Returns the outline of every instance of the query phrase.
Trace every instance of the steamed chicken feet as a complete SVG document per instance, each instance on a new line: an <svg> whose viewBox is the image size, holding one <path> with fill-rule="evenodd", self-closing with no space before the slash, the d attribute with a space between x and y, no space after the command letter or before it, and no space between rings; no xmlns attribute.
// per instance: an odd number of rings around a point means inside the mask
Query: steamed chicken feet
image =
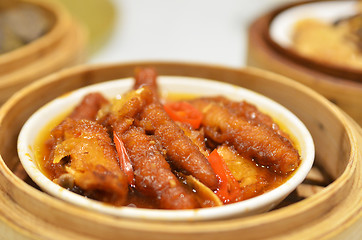
<svg viewBox="0 0 362 240"><path fill-rule="evenodd" d="M193 176L213 190L217 188L218 184L218 180L212 168L204 155L200 151L197 145L196 145L187 137L183 131L166 113L161 104L155 102L145 107L140 116L141 119L140 124L147 132L152 133L165 149L167 157L168 157L172 164L177 170Z"/></svg>
<svg viewBox="0 0 362 240"><path fill-rule="evenodd" d="M86 196L116 205L123 205L127 197L128 187L125 175L120 169L115 149L111 140L105 128L94 121L86 120L74 120L68 117L53 133L54 138L58 139L58 144L54 147L52 160L54 165L58 165L65 170L58 178L58 183L64 183L65 177L73 181L75 186L79 187Z"/></svg>
<svg viewBox="0 0 362 240"><path fill-rule="evenodd" d="M279 128L279 127L273 120L270 116L259 111L257 107L245 101L234 101L230 100L225 97L221 96L214 97L204 98L205 100L209 99L209 100L221 103L224 107L228 109L231 113L253 125L263 125L275 131L280 135L284 137L289 139L289 136Z"/></svg>
<svg viewBox="0 0 362 240"><path fill-rule="evenodd" d="M147 196L150 196L156 199L160 208L167 209L192 209L199 206L191 191L186 189L172 172L170 167L161 152L162 151L161 146L157 146L157 142L150 136L146 135L143 129L138 127L132 127L121 135L123 141L133 166L135 179L135 187L138 191Z"/></svg>
<svg viewBox="0 0 362 240"><path fill-rule="evenodd" d="M104 98L105 97L101 94L97 92L93 93L91 93L86 95L82 100L76 107L72 112L69 117L75 120L86 119L91 120L95 120L98 112L101 107L107 104L108 104L108 100Z"/></svg>
<svg viewBox="0 0 362 240"><path fill-rule="evenodd" d="M224 144L217 148L218 153L224 160L226 164L235 178L238 182L241 190L240 193L240 199L244 199L243 200L251 198L261 194L273 188L273 185L277 182L281 182L283 179L283 177L275 174L266 168L258 167L254 162L247 159L242 156L236 152L234 148Z"/></svg>
<svg viewBox="0 0 362 240"><path fill-rule="evenodd" d="M115 205L168 209L189 209L218 206L244 200L266 192L282 184L300 164L299 152L294 148L288 135L281 130L271 117L258 111L256 107L246 102L236 102L220 96L174 101L160 97L155 69L148 68L135 70L135 81L133 87L124 94L113 99L106 99L99 92L86 95L72 113L53 129L44 147L43 167L49 177L58 184L79 194L98 200Z"/></svg>
<svg viewBox="0 0 362 240"><path fill-rule="evenodd" d="M147 86L134 90L127 93L120 98L116 98L112 100L109 104L104 105L98 112L97 117L97 121L108 128L111 133L116 127L117 130L122 132L128 128L133 123L136 118L145 107L153 101L153 93L151 89ZM118 129L122 126L123 130Z"/></svg>
<svg viewBox="0 0 362 240"><path fill-rule="evenodd" d="M104 111L101 115L107 117L101 117L103 124L106 124L108 128L112 129L114 134L120 138L125 148L125 154L129 157L132 167L134 178L134 186L137 191L144 195L157 199L157 204L159 208L170 209L185 209L196 208L198 205L193 195L183 187L177 178L173 173L171 169L164 157L162 152L162 148L152 136L148 136L142 128L136 126L139 119L139 115L153 97L152 91L148 86L143 87L128 93L121 99L117 99L113 101L113 105L107 113Z"/></svg>
<svg viewBox="0 0 362 240"><path fill-rule="evenodd" d="M85 195L98 200L116 205L123 205L127 197L128 187L125 176L119 166L116 152L112 142L105 128L95 121L96 116L99 109L109 102L100 93L92 93L85 96L82 101L65 120L53 129L51 133L51 137L47 142L50 152L45 167L59 185L77 192L81 191Z"/></svg>
<svg viewBox="0 0 362 240"><path fill-rule="evenodd" d="M205 134L216 142L227 142L234 146L237 151L241 154L248 157L249 159L253 159L258 163L269 168L274 171L286 174L298 167L300 160L298 153L289 140L279 134L271 129L263 125L253 125L232 113L221 104L214 101L203 99L193 100L191 103L203 113L202 125L204 126Z"/></svg>
<svg viewBox="0 0 362 240"><path fill-rule="evenodd" d="M140 69L142 68L138 68L135 70L135 74L134 79L135 80L133 88L134 90L141 88L145 86L148 86L153 93L153 94L157 99L159 94L159 93L157 81L157 74L154 68L148 68Z"/></svg>
<svg viewBox="0 0 362 240"><path fill-rule="evenodd" d="M159 100L158 87L156 79L157 75L153 69L148 68L136 71L135 82L132 93L138 91L147 92L147 99L144 99L145 104L141 104L144 108L140 111L139 122L139 126L145 129L147 133L153 134L165 149L168 159L177 170L193 176L212 189L216 189L218 184L218 180L214 172L206 158L200 151L198 147L191 139L187 137L182 129L168 116ZM150 93L153 97L150 103ZM142 97L138 99L142 102ZM125 101L123 104L128 105Z"/></svg>

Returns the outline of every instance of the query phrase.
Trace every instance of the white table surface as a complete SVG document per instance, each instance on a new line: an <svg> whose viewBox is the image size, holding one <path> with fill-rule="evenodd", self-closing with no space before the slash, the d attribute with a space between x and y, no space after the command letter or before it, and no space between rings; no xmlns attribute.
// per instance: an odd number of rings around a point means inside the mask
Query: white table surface
<svg viewBox="0 0 362 240"><path fill-rule="evenodd" d="M248 27L252 21L262 14L282 4L293 0L282 0L112 0L117 10L117 16L115 27L109 40L88 62L93 63L102 63L123 62L143 60L161 60L197 62L224 65L234 67L244 66L246 56Z"/></svg>

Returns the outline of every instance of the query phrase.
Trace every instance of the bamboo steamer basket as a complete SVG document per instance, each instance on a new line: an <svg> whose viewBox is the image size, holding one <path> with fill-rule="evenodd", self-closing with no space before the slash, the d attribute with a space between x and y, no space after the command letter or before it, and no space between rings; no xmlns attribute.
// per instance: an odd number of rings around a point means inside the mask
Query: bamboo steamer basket
<svg viewBox="0 0 362 240"><path fill-rule="evenodd" d="M253 68L238 69L219 66L173 62L135 62L119 64L86 66L74 67L55 73L35 82L18 92L5 103L0 110L0 238L5 239L189 239L277 239L361 239L362 209L362 130L357 123L319 94L307 87L286 77L262 70ZM284 105L302 120L313 136L316 148L316 158L315 165L306 180L274 210L253 216L210 221L169 223L135 220L115 217L84 209L55 198L39 190L22 171L17 154L16 144L19 131L26 120L40 107L52 99L75 89L92 84L120 78L132 77L135 67L153 67L162 75L199 77L227 82L256 91Z"/></svg>
<svg viewBox="0 0 362 240"><path fill-rule="evenodd" d="M42 0L21 0L20 3L30 4L38 7L44 11L48 19L53 24L48 32L34 41L22 47L0 55L0 104L4 103L12 94L23 87L39 78L66 67L82 62L85 57L85 49L86 35L82 27L72 19L72 18L64 8L57 4Z"/></svg>
<svg viewBox="0 0 362 240"><path fill-rule="evenodd" d="M309 61L281 47L273 41L269 34L270 25L275 16L284 11L293 7L314 2L322 2L322 0L316 1L305 1L290 3L280 7L259 17L252 22L249 27L248 44L247 65L256 67L278 73L298 81L317 91L351 116L356 122L362 125L362 78L361 71L353 71L348 69L338 68L334 69L327 64L318 64L313 61Z"/></svg>

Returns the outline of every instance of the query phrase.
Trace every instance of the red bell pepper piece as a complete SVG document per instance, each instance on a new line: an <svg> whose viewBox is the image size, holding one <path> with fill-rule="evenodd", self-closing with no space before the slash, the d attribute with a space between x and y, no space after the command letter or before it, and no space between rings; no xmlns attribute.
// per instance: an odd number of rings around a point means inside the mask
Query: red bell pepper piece
<svg viewBox="0 0 362 240"><path fill-rule="evenodd" d="M163 106L165 110L171 118L172 120L181 122L188 123L195 129L199 129L202 119L202 113L188 102L180 101L182 102L173 102L167 103Z"/></svg>
<svg viewBox="0 0 362 240"><path fill-rule="evenodd" d="M224 160L218 153L216 149L211 152L211 153L208 158L208 160L215 173L219 179L219 186L215 192L215 193L220 199L224 204L229 203L231 203L237 201L237 198L241 196L241 189L238 182L237 181L228 168Z"/></svg>
<svg viewBox="0 0 362 240"><path fill-rule="evenodd" d="M115 146L116 144L116 149L118 154L120 166L123 171L126 175L127 176L127 180L130 186L134 186L134 175L133 168L128 155L125 148L123 141L119 138L115 132L113 132L114 140Z"/></svg>

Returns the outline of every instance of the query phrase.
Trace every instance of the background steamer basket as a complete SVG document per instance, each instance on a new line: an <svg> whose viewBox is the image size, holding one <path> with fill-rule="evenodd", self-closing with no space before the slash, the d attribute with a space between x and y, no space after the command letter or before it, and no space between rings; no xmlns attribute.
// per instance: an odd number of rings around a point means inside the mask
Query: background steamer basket
<svg viewBox="0 0 362 240"><path fill-rule="evenodd" d="M294 52L284 48L277 44L271 37L269 33L271 23L278 14L293 7L316 2L324 2L322 1L304 1L295 3L288 4L263 15L258 18L250 25L249 30L247 65L260 68L281 74L298 81L317 91L347 113L358 123L362 126L362 84L360 71L344 70L340 68L334 68L328 65L323 65L296 55Z"/></svg>
<svg viewBox="0 0 362 240"><path fill-rule="evenodd" d="M40 78L63 68L74 65L81 62L85 59L85 55L86 35L82 27L76 23L62 6L47 1L39 0L20 0L19 3L33 5L42 10L45 14L52 26L49 31L39 38L21 47L6 53L0 55L0 104L4 103L13 93L30 83Z"/></svg>
<svg viewBox="0 0 362 240"><path fill-rule="evenodd" d="M0 110L0 236L15 239L114 239L118 237L125 239L241 239L266 239L296 238L311 239L360 239L362 235L360 228L362 221L362 170L362 130L357 124L336 107L319 94L308 88L287 78L266 71L250 68L242 69L196 64L164 62L135 62L120 64L76 67L53 74L24 88L7 101ZM311 186L312 193L305 198L293 194L277 209L267 213L242 218L238 217L229 219L211 221L166 223L134 220L116 217L85 210L50 196L32 185L18 168L19 164L16 146L18 134L25 121L40 107L49 101L70 91L92 84L121 78L132 77L135 67L153 66L160 75L199 77L231 83L260 93L284 105L302 120L313 136L316 148L316 162L315 171L330 177L329 181L319 184L318 174L311 174L301 187Z"/></svg>

